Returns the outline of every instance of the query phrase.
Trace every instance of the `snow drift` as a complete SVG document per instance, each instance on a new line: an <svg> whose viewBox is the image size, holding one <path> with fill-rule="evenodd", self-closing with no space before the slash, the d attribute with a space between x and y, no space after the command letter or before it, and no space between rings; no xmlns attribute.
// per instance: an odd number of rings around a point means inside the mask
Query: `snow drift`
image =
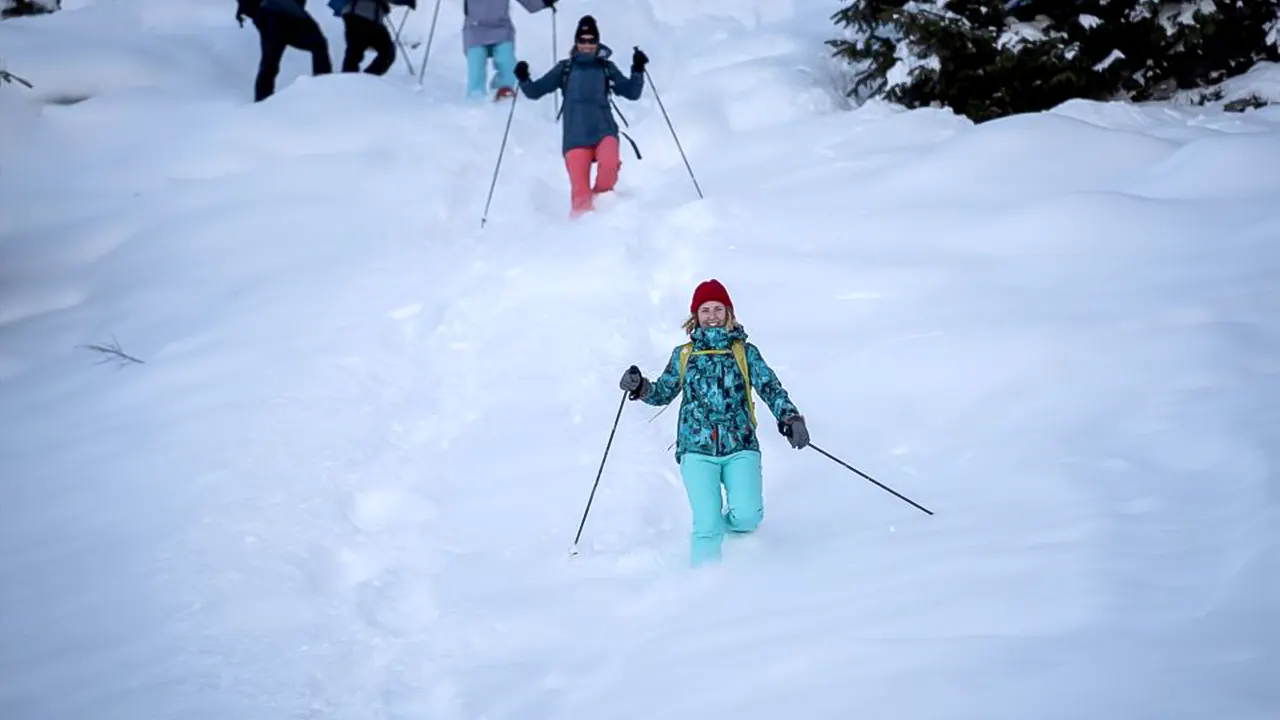
<svg viewBox="0 0 1280 720"><path fill-rule="evenodd" d="M1277 514L1280 187L1274 172L1280 114L1084 103L976 127L944 111L842 110L822 46L828 12L796 3L573 2L561 14L596 13L606 44L646 49L654 81L707 198L699 201L653 93L622 107L645 159L625 155L620 193L601 212L572 223L552 103L519 101L487 228L479 226L508 108L463 104L458 3L444 2L423 90L398 62L388 77L305 77L306 60L292 54L270 102L249 104L257 41L221 6L130 0L0 23L0 49L37 89L0 88L0 571L0 716L7 718L705 718L851 718L1265 718L1280 713ZM745 326L808 419L814 442L937 512L929 518L813 452L791 452L761 407L767 518L757 535L730 541L722 567L685 570L689 515L670 447L675 413L627 405L575 560L566 557L620 399L616 378L632 362L655 375L677 342L693 284L713 275L726 282ZM521 54L539 72L553 56L548 19L515 11ZM406 46L426 41L429 11L405 24ZM314 7L336 51L341 26ZM74 105L44 104L68 92L88 97ZM88 348L113 344L134 360Z"/></svg>

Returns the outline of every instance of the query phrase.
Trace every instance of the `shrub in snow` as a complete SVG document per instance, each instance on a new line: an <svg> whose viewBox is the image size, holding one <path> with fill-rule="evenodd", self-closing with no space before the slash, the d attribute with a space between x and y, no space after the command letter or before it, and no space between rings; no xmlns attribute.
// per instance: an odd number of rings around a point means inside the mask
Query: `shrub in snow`
<svg viewBox="0 0 1280 720"><path fill-rule="evenodd" d="M1225 103L1223 108L1228 112L1243 112L1249 109L1257 109L1271 104L1268 100L1257 94L1253 93L1242 98Z"/></svg>
<svg viewBox="0 0 1280 720"><path fill-rule="evenodd" d="M82 346L86 349L101 354L103 357L99 360L99 364L108 363L116 363L119 367L132 363L144 364L144 361L129 354L124 351L117 340L113 336L111 345L101 344L94 344Z"/></svg>
<svg viewBox="0 0 1280 720"><path fill-rule="evenodd" d="M1242 73L1258 61L1275 59L1280 31L1280 0L1049 0L853 0L832 18L850 36L828 42L836 54L853 64L855 79L850 93L884 98L908 107L946 106L978 122L1015 113L1045 110L1072 98L1149 100L1169 97L1176 88L1199 87Z"/></svg>
<svg viewBox="0 0 1280 720"><path fill-rule="evenodd" d="M29 15L34 15L50 13L60 9L62 0L0 0L0 18L4 18Z"/></svg>

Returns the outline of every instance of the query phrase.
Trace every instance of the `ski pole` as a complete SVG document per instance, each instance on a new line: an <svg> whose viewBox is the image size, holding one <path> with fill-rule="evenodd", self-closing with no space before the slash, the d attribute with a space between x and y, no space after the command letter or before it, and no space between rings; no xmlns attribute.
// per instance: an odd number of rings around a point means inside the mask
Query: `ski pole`
<svg viewBox="0 0 1280 720"><path fill-rule="evenodd" d="M599 484L608 454L623 410L630 394L624 390L616 415L595 481L593 485L572 546L569 554L575 557L578 553L577 546L582 534L583 529ZM639 372L638 367L632 366L633 371Z"/></svg>
<svg viewBox="0 0 1280 720"><path fill-rule="evenodd" d="M409 15L415 8L406 6L405 12L402 16L402 18L397 27L394 35L396 40L399 41L405 24Z"/></svg>
<svg viewBox="0 0 1280 720"><path fill-rule="evenodd" d="M407 8L397 28L396 26L393 36L393 40L406 64L411 77L416 74L407 50L400 39L402 30L408 16L411 11ZM390 16L385 16L383 22L388 24L390 30Z"/></svg>
<svg viewBox="0 0 1280 720"><path fill-rule="evenodd" d="M827 452L814 444L810 443L807 445L828 458L876 485L886 491L920 510L925 513L932 516L934 513L922 506L878 481Z"/></svg>
<svg viewBox="0 0 1280 720"><path fill-rule="evenodd" d="M646 68L645 73L645 77L651 88L672 134L676 144L692 180L698 195L700 199L705 198L701 190L674 128L660 97L656 87L653 83L652 78ZM638 46L634 49L639 50Z"/></svg>
<svg viewBox="0 0 1280 720"><path fill-rule="evenodd" d="M558 61L557 20L557 13L556 8L552 5L552 36L553 58L552 67L554 67ZM559 94L553 95L553 106L557 116L559 116Z"/></svg>
<svg viewBox="0 0 1280 720"><path fill-rule="evenodd" d="M494 192L502 160L510 130L516 104L520 95L518 90L512 97L511 106L499 153L485 207L484 214L481 221L481 228L483 229L487 221L487 217Z"/></svg>
<svg viewBox="0 0 1280 720"><path fill-rule="evenodd" d="M419 87L423 85L425 74L425 70L429 56L437 23L441 0L436 0L435 7L433 13L432 20L421 66L419 69L419 78L418 76Z"/></svg>

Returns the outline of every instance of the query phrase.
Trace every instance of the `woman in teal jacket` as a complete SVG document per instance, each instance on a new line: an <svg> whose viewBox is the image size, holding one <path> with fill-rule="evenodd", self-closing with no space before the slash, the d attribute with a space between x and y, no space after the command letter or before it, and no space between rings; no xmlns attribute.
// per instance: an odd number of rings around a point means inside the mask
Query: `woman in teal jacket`
<svg viewBox="0 0 1280 720"><path fill-rule="evenodd" d="M692 511L691 562L696 566L720 559L725 529L744 534L755 530L763 518L761 455L756 432L751 387L761 395L777 422L779 430L797 450L809 444L805 422L779 380L754 344L746 342L747 334L734 316L732 302L724 286L714 279L698 285L692 298L691 316L684 325L691 342L674 349L663 374L652 383L635 368L624 373L619 385L632 399L663 407L683 393L678 423L676 455Z"/></svg>

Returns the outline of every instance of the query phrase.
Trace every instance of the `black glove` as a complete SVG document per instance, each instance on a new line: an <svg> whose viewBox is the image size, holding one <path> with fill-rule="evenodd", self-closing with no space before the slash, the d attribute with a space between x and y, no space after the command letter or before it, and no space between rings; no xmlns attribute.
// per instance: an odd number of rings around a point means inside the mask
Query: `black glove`
<svg viewBox="0 0 1280 720"><path fill-rule="evenodd" d="M787 437L792 447L796 449L801 449L805 447L809 444L809 435L803 416L797 415L778 423L779 430L781 434Z"/></svg>
<svg viewBox="0 0 1280 720"><path fill-rule="evenodd" d="M237 0L237 12L235 18L242 29L246 18L252 19L258 14L258 10L261 0Z"/></svg>
<svg viewBox="0 0 1280 720"><path fill-rule="evenodd" d="M514 73L518 81L522 83L529 81L530 77L529 68L527 62L521 61L516 64L514 69Z"/></svg>
<svg viewBox="0 0 1280 720"><path fill-rule="evenodd" d="M638 367L633 365L622 375L619 383L619 387L630 394L630 399L635 400L642 398L647 395L650 385L649 381L645 379Z"/></svg>
<svg viewBox="0 0 1280 720"><path fill-rule="evenodd" d="M647 64L650 60L645 53L637 47L636 47L633 54L632 69L634 72L643 73Z"/></svg>
<svg viewBox="0 0 1280 720"><path fill-rule="evenodd" d="M543 0L546 7L554 10L555 5L557 0Z"/></svg>

